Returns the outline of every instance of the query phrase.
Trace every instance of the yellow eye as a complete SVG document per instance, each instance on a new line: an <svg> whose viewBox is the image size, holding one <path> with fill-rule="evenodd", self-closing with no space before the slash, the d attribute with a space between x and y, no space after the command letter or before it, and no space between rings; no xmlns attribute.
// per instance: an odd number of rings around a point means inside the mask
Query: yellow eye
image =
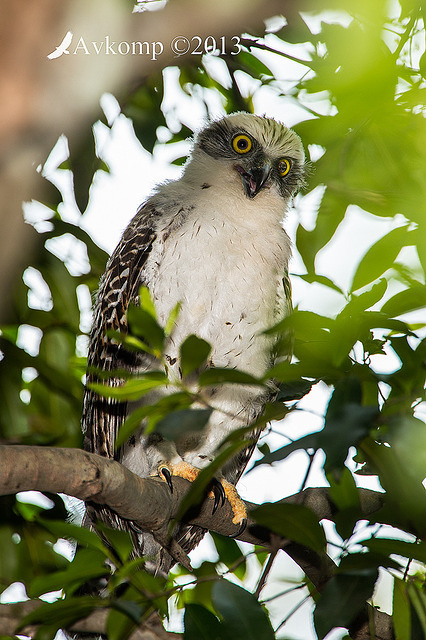
<svg viewBox="0 0 426 640"><path fill-rule="evenodd" d="M282 177L286 176L289 172L291 168L291 161L285 158L282 158L278 163L278 171L281 177Z"/></svg>
<svg viewBox="0 0 426 640"><path fill-rule="evenodd" d="M233 138L232 143L233 148L237 153L242 154L249 152L252 147L252 142L248 135L242 134L238 134Z"/></svg>

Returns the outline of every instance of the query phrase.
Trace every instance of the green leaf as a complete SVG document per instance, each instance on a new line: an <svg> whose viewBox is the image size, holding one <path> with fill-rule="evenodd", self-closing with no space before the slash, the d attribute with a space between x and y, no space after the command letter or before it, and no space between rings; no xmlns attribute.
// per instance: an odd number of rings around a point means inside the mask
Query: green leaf
<svg viewBox="0 0 426 640"><path fill-rule="evenodd" d="M181 409L166 416L156 423L155 431L167 439L176 441L179 437L192 432L201 430L206 426L213 409Z"/></svg>
<svg viewBox="0 0 426 640"><path fill-rule="evenodd" d="M194 603L192 604L187 604L185 608L184 619L184 640L226 640L220 623L216 616L203 606L199 604Z"/></svg>
<svg viewBox="0 0 426 640"><path fill-rule="evenodd" d="M135 603L125 602L122 599L114 602L113 607L108 614L106 622L106 628L108 640L127 640L127 639L135 628L137 623L134 622L134 616L141 612L141 607Z"/></svg>
<svg viewBox="0 0 426 640"><path fill-rule="evenodd" d="M70 587L74 589L84 584L86 581L110 574L110 569L105 565L106 558L104 553L94 549L87 549L81 548L76 554L73 560L65 570L52 573L34 578L28 590L28 595L32 598L38 597L49 592L63 589L68 590Z"/></svg>
<svg viewBox="0 0 426 640"><path fill-rule="evenodd" d="M326 541L323 529L320 525L317 517L311 510L304 506L296 504L265 503L251 511L250 514L256 522L271 529L274 532L281 536L308 547L321 554L325 552Z"/></svg>
<svg viewBox="0 0 426 640"><path fill-rule="evenodd" d="M317 274L304 274L306 275L297 274L297 276L306 282L310 284L317 283L329 288L343 295L345 294L342 289L337 285L329 278L325 276Z"/></svg>
<svg viewBox="0 0 426 640"><path fill-rule="evenodd" d="M419 585L413 582L414 583L407 583L407 590L410 600L412 615L412 637L423 640L426 627L426 595L424 592L423 584Z"/></svg>
<svg viewBox="0 0 426 640"><path fill-rule="evenodd" d="M162 353L165 336L163 328L158 323L152 314L150 308L149 310L130 304L127 312L127 316L130 328L133 333L147 343L154 349L161 353Z"/></svg>
<svg viewBox="0 0 426 640"><path fill-rule="evenodd" d="M170 313L165 324L164 329L165 336L168 337L172 332L175 325L181 309L181 304L179 301L174 307Z"/></svg>
<svg viewBox="0 0 426 640"><path fill-rule="evenodd" d="M106 540L111 546L117 554L123 564L128 560L134 548L133 542L130 534L128 531L124 531L108 527L100 522L98 522L96 526Z"/></svg>
<svg viewBox="0 0 426 640"><path fill-rule="evenodd" d="M98 607L104 607L108 602L104 599L91 596L84 596L82 597L70 597L50 603L44 603L21 620L17 629L18 630L33 624L39 624L48 625L57 630L61 628L65 628L77 620L87 617L90 613Z"/></svg>
<svg viewBox="0 0 426 640"><path fill-rule="evenodd" d="M355 291L379 278L384 272L392 266L396 259L402 248L412 243L407 224L393 230L376 242L366 253L359 264L353 279L351 287L351 291Z"/></svg>
<svg viewBox="0 0 426 640"><path fill-rule="evenodd" d="M295 451L303 449L305 450L310 449L318 449L317 440L317 433L313 434L309 434L276 450L266 454L259 460L255 462L254 467L256 467L262 464L270 464L284 459Z"/></svg>
<svg viewBox="0 0 426 640"><path fill-rule="evenodd" d="M139 292L139 306L143 309L157 321L157 315L153 299L149 290L146 286L141 286Z"/></svg>
<svg viewBox="0 0 426 640"><path fill-rule="evenodd" d="M419 541L411 542L390 538L372 538L362 543L372 551L383 554L390 555L392 554L401 556L408 559L414 559L422 563L426 564L426 542Z"/></svg>
<svg viewBox="0 0 426 640"><path fill-rule="evenodd" d="M406 587L406 583L402 580L394 576L393 601L393 609L392 620L396 637L400 640L412 640L411 629L411 616L410 603Z"/></svg>
<svg viewBox="0 0 426 640"><path fill-rule="evenodd" d="M381 310L381 312L393 317L400 316L400 315L426 307L426 286L417 284L394 295L393 297L386 301Z"/></svg>
<svg viewBox="0 0 426 640"><path fill-rule="evenodd" d="M335 514L334 519L337 531L342 538L346 539L350 537L356 524L362 517L360 508L359 495L354 479L350 471L345 467L340 475L329 473L327 477L330 484L329 493L331 500L339 508Z"/></svg>
<svg viewBox="0 0 426 640"><path fill-rule="evenodd" d="M348 627L365 605L366 600L371 596L378 574L377 568L368 571L351 574L337 574L328 582L321 593L314 612L314 622L316 631L320 640L324 638L334 627Z"/></svg>
<svg viewBox="0 0 426 640"><path fill-rule="evenodd" d="M137 400L154 389L168 384L168 377L162 372L154 372L149 372L143 377L137 377L129 379L121 385L116 387L100 383L89 383L87 386L101 396L112 398L123 401L133 401Z"/></svg>
<svg viewBox="0 0 426 640"><path fill-rule="evenodd" d="M184 377L189 375L199 368L204 365L211 352L211 345L206 341L192 334L186 338L180 347L180 365L182 373Z"/></svg>
<svg viewBox="0 0 426 640"><path fill-rule="evenodd" d="M104 553L105 557L109 557L109 552L96 533L86 528L74 525L68 522L50 521L44 518L40 518L40 524L58 538L70 538L74 540L79 544L89 548L96 549Z"/></svg>
<svg viewBox="0 0 426 640"><path fill-rule="evenodd" d="M316 381L311 381L303 379L292 381L282 383L279 387L279 390L275 399L276 402L289 402L300 399L309 393Z"/></svg>
<svg viewBox="0 0 426 640"><path fill-rule="evenodd" d="M209 368L201 373L199 377L199 382L200 386L213 386L219 384L231 383L234 384L240 384L264 386L262 381L247 373L235 369L219 368Z"/></svg>
<svg viewBox="0 0 426 640"><path fill-rule="evenodd" d="M141 605L136 602L127 600L123 598L122 599L116 600L113 604L114 609L124 614L128 618L135 624L138 625L143 614L144 610ZM121 636L116 636L118 640L120 640Z"/></svg>
<svg viewBox="0 0 426 640"><path fill-rule="evenodd" d="M242 588L226 580L221 579L214 583L212 591L213 604L220 615L223 619L223 625L229 635L230 638L244 638L244 640L274 640L275 636L270 622L264 610L254 595Z"/></svg>
<svg viewBox="0 0 426 640"><path fill-rule="evenodd" d="M377 406L362 406L361 401L361 383L356 377L347 377L337 382L326 412L324 428L317 435L317 441L318 447L322 448L326 455L325 468L327 472L342 469L350 446L356 446L359 441L369 433L370 429L374 428L378 413Z"/></svg>
<svg viewBox="0 0 426 640"><path fill-rule="evenodd" d="M224 563L229 569L235 566L233 572L240 580L244 579L246 572L246 563L244 555L237 543L234 539L224 536L214 532L210 532L219 556L219 561Z"/></svg>
<svg viewBox="0 0 426 640"><path fill-rule="evenodd" d="M130 413L123 424L120 428L117 436L115 445L117 449L123 445L136 431L140 429L142 421L148 417L149 424L146 428L146 432L154 430L157 422L171 413L183 409L189 408L193 403L193 397L189 394L185 392L177 392L177 393L164 395L154 404L148 404L137 408Z"/></svg>

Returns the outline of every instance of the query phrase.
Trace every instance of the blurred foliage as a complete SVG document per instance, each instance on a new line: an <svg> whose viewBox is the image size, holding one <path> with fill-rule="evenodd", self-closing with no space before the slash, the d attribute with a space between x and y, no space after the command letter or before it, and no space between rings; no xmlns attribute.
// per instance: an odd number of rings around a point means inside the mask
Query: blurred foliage
<svg viewBox="0 0 426 640"><path fill-rule="evenodd" d="M274 404L269 405L259 424L303 409L302 400L318 382L328 387L331 398L323 416L323 428L273 451L263 443L257 466L283 461L296 450L306 450L311 461L318 450L324 451L324 469L335 506L333 521L341 541L335 553L338 568L320 595L309 587L315 604L314 625L320 639L336 626L348 627L372 595L381 569L394 576L393 617L397 637L403 640L423 638L426 632L425 547L425 507L426 431L424 421L426 269L426 180L425 61L423 20L426 10L418 0L398 0L390 11L388 2L329 0L321 6L337 13L314 13L310 2L302 0L298 5L301 12L270 38L245 38L241 54L222 56L225 80L210 71L209 56L185 58L178 71L180 91L205 105L207 115L212 94L222 102L224 112L253 110L257 92L266 88L285 104L294 103L306 114L295 128L303 140L312 165L307 192L296 201L296 214L313 193L321 193L309 223L300 214L295 246L306 270L293 277L310 287L338 297L340 310L329 313L307 302L271 331L294 332L294 360L276 365L263 380L254 380L242 372L208 371L200 376L200 389L211 383L265 384L272 376L281 387ZM243 586L248 561L253 557L259 581L268 556L260 549L242 551L235 541L214 536L218 562L203 562L191 575L177 567L167 580L141 572L141 562L131 558L128 534L104 531L105 544L94 534L65 522L65 510L59 497L51 496L52 507L35 507L12 497L2 498L0 517L0 589L15 581L23 582L30 598L60 589L65 597L41 607L23 622L42 623L39 638L53 638L57 628L98 607L109 607L108 638L124 638L155 609L166 617L170 598L178 608L184 607L184 639L285 637L285 594L304 586L300 582L281 594L283 617L274 634L266 603ZM79 447L87 325L81 291L93 293L108 257L79 225L64 219L58 190L50 190L47 220L36 231L39 249L16 291L10 324L1 328L0 401L0 436L3 442ZM160 145L159 130L169 129L169 146L193 134L185 123L171 127L164 103L167 93L162 72L156 71L135 89L117 98L143 147L151 153ZM337 263L325 274L318 256L356 210L391 223L359 260L341 247L341 259L351 264L353 277L343 290ZM128 418L119 436L123 442L145 416L149 427L173 439L182 428L203 428L210 409L190 410L198 395L186 389L184 376L181 390ZM301 506L264 504L252 514L257 521L320 553L325 547L325 531L312 512ZM59 170L72 170L75 201L84 213L97 171L109 171L90 131L79 145L70 144L70 157ZM147 295L141 309L131 309L134 347L148 349L160 356L167 329L159 326ZM361 515L356 482L364 475L375 475L386 493L384 508L369 519L372 526L356 534ZM53 252L49 241L72 236L87 255L87 264L77 272ZM184 374L189 377L208 357L209 345L192 335L180 350ZM244 432L226 441L218 458L194 484L193 498L201 493L218 466L243 446ZM133 400L166 380L163 372L154 372L130 381L114 393ZM77 595L83 582L110 576L107 596L101 600ZM288 63L299 62L299 80L285 81L271 70L273 50L285 75ZM66 559L53 546L58 538L72 538L80 544L73 563ZM39 290L28 283L28 273L37 274ZM252 80L252 92L243 89L242 77ZM397 364L383 368L383 357Z"/></svg>

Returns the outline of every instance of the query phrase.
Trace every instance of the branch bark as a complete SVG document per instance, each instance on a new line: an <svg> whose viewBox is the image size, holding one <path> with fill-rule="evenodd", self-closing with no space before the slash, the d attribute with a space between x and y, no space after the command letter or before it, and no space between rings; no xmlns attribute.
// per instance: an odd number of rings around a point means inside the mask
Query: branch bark
<svg viewBox="0 0 426 640"><path fill-rule="evenodd" d="M156 478L141 478L131 472L118 462L77 449L12 445L0 445L0 495L14 494L23 491L34 490L68 494L83 500L107 505L123 518L132 520L142 529L155 533L165 531L171 519L176 518L181 500L190 488L190 483L182 478L174 478L174 490L172 494L166 483ZM249 516L247 527L237 538L242 541L264 546L272 550L283 549L300 566L319 592L334 573L335 565L328 555L320 554L284 538L280 539L269 530L256 524ZM232 511L229 502L212 514L212 499L208 498L203 503L184 518L186 522L229 536L235 536L239 527L232 523ZM326 488L312 488L279 501L283 503L302 503L313 511L319 519L333 519L333 506ZM359 489L362 514L367 517L382 507L382 494L370 490ZM389 617L375 610L376 629L384 629L383 635L376 634L376 640L391 640L392 632ZM353 640L361 640L368 637L365 625L361 625L352 634ZM246 501L248 512L258 505Z"/></svg>
<svg viewBox="0 0 426 640"><path fill-rule="evenodd" d="M37 609L43 602L35 600L8 604L0 604L0 636L14 636L18 624L23 618ZM142 627L134 630L129 637L129 640L182 640L182 635L177 633L167 632L164 628L158 616L153 614L145 622ZM89 634L93 635L106 633L106 623L108 614L108 610L96 610L86 617L71 624L66 630L71 633ZM35 628L28 626L20 630L20 634L27 635L31 637L35 634Z"/></svg>

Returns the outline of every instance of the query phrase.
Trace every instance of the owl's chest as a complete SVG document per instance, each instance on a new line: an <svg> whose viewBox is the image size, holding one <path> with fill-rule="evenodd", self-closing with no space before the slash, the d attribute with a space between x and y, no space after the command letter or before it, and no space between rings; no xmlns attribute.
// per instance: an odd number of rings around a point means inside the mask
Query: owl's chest
<svg viewBox="0 0 426 640"><path fill-rule="evenodd" d="M173 336L176 346L192 332L212 343L216 366L241 366L243 351L255 348L266 349L256 337L259 333L273 324L281 312L283 270L287 267L289 247L283 229L278 225L266 234L252 225L242 225L216 215L206 216L201 220L194 215L188 217L182 225L174 229L171 224L159 233L147 263L147 273L149 285L161 321L165 322L170 312L178 301L181 305L181 310Z"/></svg>

